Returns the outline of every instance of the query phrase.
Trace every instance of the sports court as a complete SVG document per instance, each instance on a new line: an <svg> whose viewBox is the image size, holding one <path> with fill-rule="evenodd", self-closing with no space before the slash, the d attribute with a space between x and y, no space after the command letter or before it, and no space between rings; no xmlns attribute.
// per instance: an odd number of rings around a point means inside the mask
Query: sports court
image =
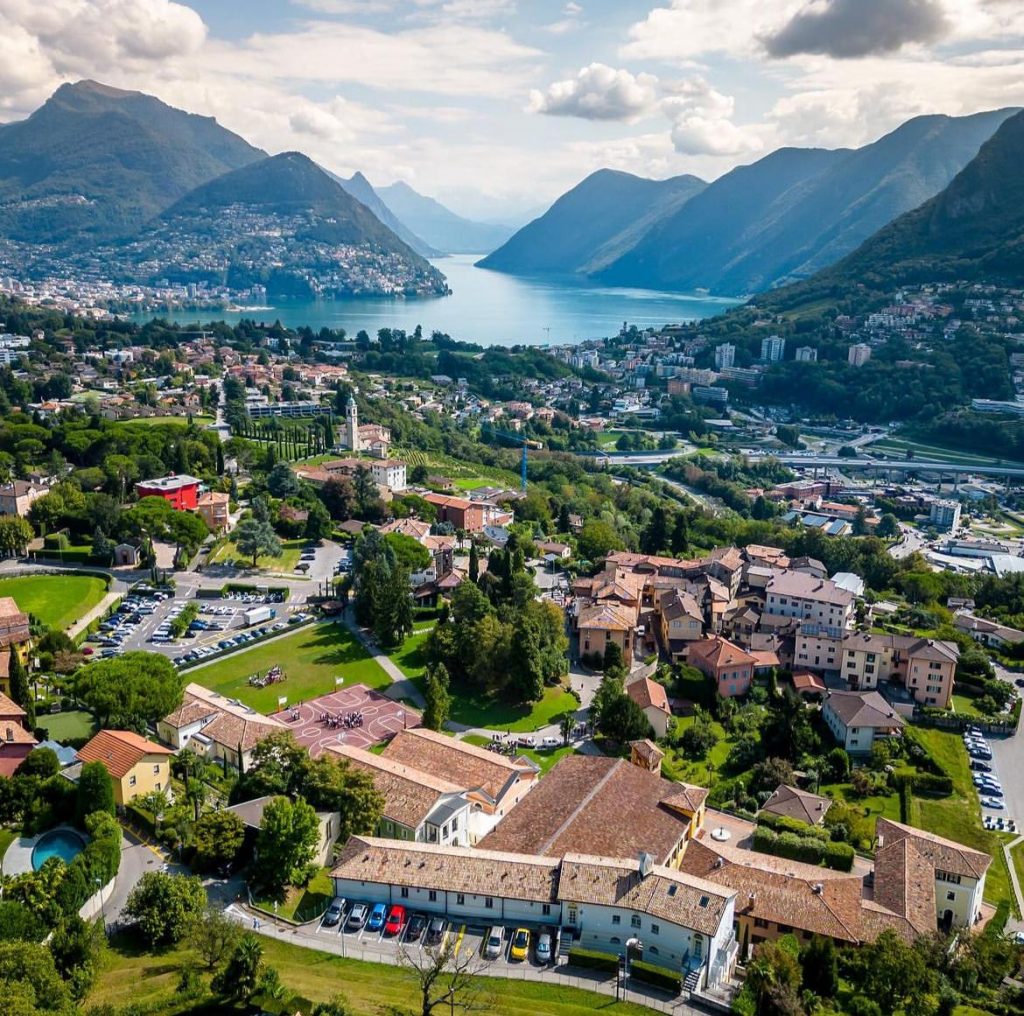
<svg viewBox="0 0 1024 1016"><path fill-rule="evenodd" d="M287 725L298 743L306 747L312 758L319 757L326 745L341 743L366 749L403 729L419 726L421 721L419 714L401 704L359 683L274 713L274 718ZM345 719L362 716L362 724L346 726Z"/></svg>

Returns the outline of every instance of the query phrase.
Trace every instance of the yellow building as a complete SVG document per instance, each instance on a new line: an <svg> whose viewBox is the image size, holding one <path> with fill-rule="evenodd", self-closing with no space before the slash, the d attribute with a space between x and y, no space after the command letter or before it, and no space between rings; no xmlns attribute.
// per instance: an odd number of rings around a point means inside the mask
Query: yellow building
<svg viewBox="0 0 1024 1016"><path fill-rule="evenodd" d="M167 791L170 781L170 760L174 752L132 732L112 730L101 730L79 750L78 757L84 763L99 761L106 767L113 781L115 802L122 807L137 797L156 791Z"/></svg>

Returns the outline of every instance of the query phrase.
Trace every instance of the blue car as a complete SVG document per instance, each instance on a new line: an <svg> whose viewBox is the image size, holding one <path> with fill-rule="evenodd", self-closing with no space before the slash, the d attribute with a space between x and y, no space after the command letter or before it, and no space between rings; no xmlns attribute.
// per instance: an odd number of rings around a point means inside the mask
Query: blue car
<svg viewBox="0 0 1024 1016"><path fill-rule="evenodd" d="M367 922L366 927L368 931L378 931L383 927L386 916L387 907L383 902L374 904Z"/></svg>

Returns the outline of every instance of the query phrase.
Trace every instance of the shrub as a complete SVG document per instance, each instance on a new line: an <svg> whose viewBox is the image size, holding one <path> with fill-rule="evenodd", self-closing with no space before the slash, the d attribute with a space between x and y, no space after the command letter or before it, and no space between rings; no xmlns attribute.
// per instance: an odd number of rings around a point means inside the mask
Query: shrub
<svg viewBox="0 0 1024 1016"><path fill-rule="evenodd" d="M615 972L618 968L619 959L616 955L582 948L572 948L569 954L569 963L580 967Z"/></svg>
<svg viewBox="0 0 1024 1016"><path fill-rule="evenodd" d="M811 864L823 864L836 870L850 871L856 851L849 844L837 842L833 843L817 837L802 837L790 831L779 833L759 825L755 831L752 848L757 851Z"/></svg>
<svg viewBox="0 0 1024 1016"><path fill-rule="evenodd" d="M829 838L828 831L820 827L812 825L790 817L761 812L758 816L758 824L766 826L778 832L791 832L803 837L813 837L825 840Z"/></svg>
<svg viewBox="0 0 1024 1016"><path fill-rule="evenodd" d="M633 960L630 964L630 973L632 977L639 981L663 988L675 994L681 991L682 984L680 975L675 972L648 962L640 960Z"/></svg>

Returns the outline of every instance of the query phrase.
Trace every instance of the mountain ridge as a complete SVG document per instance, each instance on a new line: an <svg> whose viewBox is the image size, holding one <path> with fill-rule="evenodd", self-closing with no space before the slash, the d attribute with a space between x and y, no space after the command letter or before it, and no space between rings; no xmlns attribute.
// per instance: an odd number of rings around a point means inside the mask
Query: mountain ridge
<svg viewBox="0 0 1024 1016"><path fill-rule="evenodd" d="M435 258L443 256L443 251L433 246L422 238L393 212L369 181L361 172L357 171L348 179L328 171L329 175L339 183L349 194L366 207L384 224L409 247L425 258Z"/></svg>

